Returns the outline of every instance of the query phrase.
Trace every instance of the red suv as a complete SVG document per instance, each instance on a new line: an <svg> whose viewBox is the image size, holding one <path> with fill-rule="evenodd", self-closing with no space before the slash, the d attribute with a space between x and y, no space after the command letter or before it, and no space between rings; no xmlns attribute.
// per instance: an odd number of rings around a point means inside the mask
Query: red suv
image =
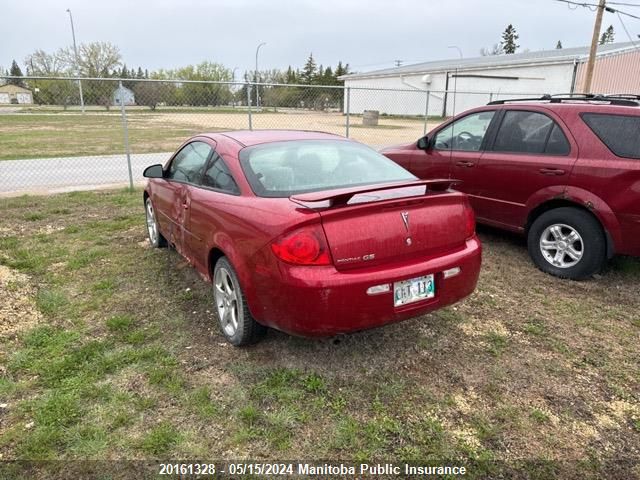
<svg viewBox="0 0 640 480"><path fill-rule="evenodd" d="M450 178L461 180L458 189L468 194L478 222L526 234L530 256L540 269L551 274L572 279L583 279L595 273L615 254L640 256L640 96L625 95L607 96L585 95L565 95L501 101L467 111L444 123L416 142L384 149L382 153L423 179Z"/></svg>

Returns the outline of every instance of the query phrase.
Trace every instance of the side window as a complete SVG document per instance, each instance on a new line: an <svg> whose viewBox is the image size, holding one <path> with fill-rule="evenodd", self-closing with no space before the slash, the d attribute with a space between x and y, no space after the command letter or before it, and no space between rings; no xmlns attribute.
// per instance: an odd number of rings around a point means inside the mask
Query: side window
<svg viewBox="0 0 640 480"><path fill-rule="evenodd" d="M504 152L521 153L567 155L570 149L568 142L561 130L551 118L541 113L525 111L506 111L496 137L493 147L493 151Z"/></svg>
<svg viewBox="0 0 640 480"><path fill-rule="evenodd" d="M199 183L201 174L207 159L212 150L210 146L203 142L196 141L188 144L175 156L169 168L169 172L167 178L182 182L193 183Z"/></svg>
<svg viewBox="0 0 640 480"><path fill-rule="evenodd" d="M211 187L235 194L239 193L239 189L230 172L226 164L218 154L214 152L214 153L203 176L203 186Z"/></svg>
<svg viewBox="0 0 640 480"><path fill-rule="evenodd" d="M640 159L640 116L617 115L594 113L583 113L581 116L583 120L588 126L609 149L617 156L627 158Z"/></svg>
<svg viewBox="0 0 640 480"><path fill-rule="evenodd" d="M454 122L436 134L434 142L434 148L438 150L479 151L488 128L495 113L494 111L486 111L468 115Z"/></svg>
<svg viewBox="0 0 640 480"><path fill-rule="evenodd" d="M567 139L562 131L558 125L554 123L554 125L546 145L544 153L552 155L568 155L570 152L570 145Z"/></svg>

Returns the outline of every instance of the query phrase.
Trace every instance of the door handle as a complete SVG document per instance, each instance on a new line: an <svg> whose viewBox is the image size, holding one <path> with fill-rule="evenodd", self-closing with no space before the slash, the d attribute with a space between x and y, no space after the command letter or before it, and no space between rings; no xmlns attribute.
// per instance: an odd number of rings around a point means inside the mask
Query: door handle
<svg viewBox="0 0 640 480"><path fill-rule="evenodd" d="M566 171L562 169L546 168L541 168L540 167L539 172L545 175L563 175Z"/></svg>
<svg viewBox="0 0 640 480"><path fill-rule="evenodd" d="M458 166L470 168L475 166L475 163L470 161L459 161L455 163Z"/></svg>

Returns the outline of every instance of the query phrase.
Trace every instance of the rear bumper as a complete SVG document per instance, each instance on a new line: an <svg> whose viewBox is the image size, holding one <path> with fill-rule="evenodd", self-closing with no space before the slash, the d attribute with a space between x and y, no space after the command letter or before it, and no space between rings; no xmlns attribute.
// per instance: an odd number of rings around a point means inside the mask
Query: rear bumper
<svg viewBox="0 0 640 480"><path fill-rule="evenodd" d="M252 313L257 320L266 325L292 334L304 336L330 336L372 328L418 316L454 303L472 293L477 283L481 262L481 244L475 235L459 250L424 261L408 264L375 267L354 271L337 271L333 266L321 267L297 267L281 264L279 281L262 279L256 282L255 299L258 305L250 305ZM368 287L413 278L434 273L436 297L400 307L393 306L393 291L372 295L366 293ZM445 279L442 272L455 267L462 269L458 275Z"/></svg>

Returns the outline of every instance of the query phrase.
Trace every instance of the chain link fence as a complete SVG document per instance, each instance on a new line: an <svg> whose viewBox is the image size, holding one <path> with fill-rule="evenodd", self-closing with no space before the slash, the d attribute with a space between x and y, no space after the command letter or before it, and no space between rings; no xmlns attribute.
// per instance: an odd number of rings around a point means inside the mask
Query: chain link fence
<svg viewBox="0 0 640 480"><path fill-rule="evenodd" d="M0 77L0 194L65 191L73 189L139 183L145 166L164 162L186 138L197 133L244 129L288 129L317 130L345 136L377 148L387 145L414 141L448 117L462 111L504 97L490 92L466 92L355 88L331 86L167 80L28 77Z"/></svg>

